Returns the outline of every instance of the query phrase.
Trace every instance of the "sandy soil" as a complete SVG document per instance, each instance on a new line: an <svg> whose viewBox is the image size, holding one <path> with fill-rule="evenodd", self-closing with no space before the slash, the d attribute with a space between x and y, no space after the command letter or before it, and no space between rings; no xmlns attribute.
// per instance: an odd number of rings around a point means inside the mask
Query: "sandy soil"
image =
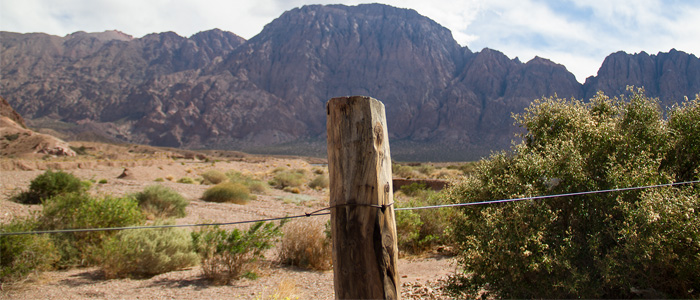
<svg viewBox="0 0 700 300"><path fill-rule="evenodd" d="M271 171L278 167L311 169L319 168L302 159L249 157L227 162L207 162L194 159L179 159L137 160L132 157L79 163L67 162L58 165L49 160L43 164L32 161L23 162L24 168L8 167L0 171L0 223L4 223L18 216L25 216L40 209L40 205L23 205L8 201L11 196L28 187L31 180L43 172L45 167L66 167L67 171L85 180L107 180L104 184L95 183L90 192L97 194L119 195L141 191L148 185L161 184L174 189L190 200L186 217L175 220L179 224L193 224L205 222L229 222L303 214L326 206L328 201L327 190L318 191L303 187L301 194L297 195L273 189L246 205L205 202L199 199L207 186L177 183L171 181L155 182L155 178L171 178L175 181L183 177L195 178L210 168L224 171L235 170L265 180L271 178ZM334 299L332 271L319 272L302 270L277 264L272 250L258 280L243 279L224 286L212 285L201 277L200 267L163 274L147 279L128 279L104 280L98 268L73 269L65 271L55 271L34 275L21 284L6 286L0 294L1 299L218 299L226 298L245 299ZM427 255L423 257L401 258L399 264L403 297L409 299L448 299L439 288L440 282L455 270L454 258L437 255ZM125 165L130 175L122 179L116 178L124 172ZM5 162L4 166L17 166L15 162Z"/></svg>

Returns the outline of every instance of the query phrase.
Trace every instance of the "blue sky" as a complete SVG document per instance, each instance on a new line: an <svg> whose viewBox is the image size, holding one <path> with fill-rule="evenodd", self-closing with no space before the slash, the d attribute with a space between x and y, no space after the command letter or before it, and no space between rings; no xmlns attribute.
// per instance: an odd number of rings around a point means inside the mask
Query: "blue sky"
<svg viewBox="0 0 700 300"><path fill-rule="evenodd" d="M411 8L450 29L456 41L476 52L486 47L501 51L511 58L519 57L524 63L536 56L544 57L566 66L582 82L595 74L606 56L620 50L630 53L646 52L652 54L667 52L672 48L698 55L700 51L700 1L689 0L482 0L382 0L376 1L398 7ZM340 4L355 5L367 1L247 0L0 0L0 30L18 32L43 32L61 36L77 31L95 32L116 29L136 37L155 32L173 31L183 36L189 36L197 32L217 28L235 33L247 39L260 32L264 26L287 10L307 4Z"/></svg>

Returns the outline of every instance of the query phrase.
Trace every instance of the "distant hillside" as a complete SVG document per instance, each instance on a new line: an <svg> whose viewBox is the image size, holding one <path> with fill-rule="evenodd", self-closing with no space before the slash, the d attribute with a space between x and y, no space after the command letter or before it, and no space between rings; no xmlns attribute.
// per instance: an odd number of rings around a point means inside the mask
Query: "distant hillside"
<svg viewBox="0 0 700 300"><path fill-rule="evenodd" d="M0 33L2 95L31 123L54 124L74 136L96 135L129 142L183 148L218 148L273 153L325 155L325 102L333 96L370 95L385 103L394 159L402 160L471 160L509 146L515 131L511 114L520 112L534 99L553 95L582 98L601 90L611 95L621 94L627 85L645 86L650 96L660 97L665 106L700 92L700 60L693 55L674 50L656 55L615 53L606 59L598 75L580 84L564 66L539 57L524 63L491 49L474 52L458 44L447 29L414 11L377 4L357 5L306 6L288 11L266 26L261 33L247 41L231 33L215 29L184 38L169 32L134 38L120 32L89 33L81 32L62 37L39 34Z"/></svg>

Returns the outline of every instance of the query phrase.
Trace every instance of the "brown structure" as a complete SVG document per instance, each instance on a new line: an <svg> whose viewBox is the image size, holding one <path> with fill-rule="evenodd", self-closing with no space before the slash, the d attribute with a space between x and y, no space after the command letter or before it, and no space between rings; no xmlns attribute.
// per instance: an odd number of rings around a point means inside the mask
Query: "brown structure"
<svg viewBox="0 0 700 300"><path fill-rule="evenodd" d="M400 295L397 268L398 251L393 202L391 163L384 105L377 100L369 97L354 96L331 99L327 104L328 159L330 180L330 198L333 247L334 281L336 299L398 299Z"/></svg>

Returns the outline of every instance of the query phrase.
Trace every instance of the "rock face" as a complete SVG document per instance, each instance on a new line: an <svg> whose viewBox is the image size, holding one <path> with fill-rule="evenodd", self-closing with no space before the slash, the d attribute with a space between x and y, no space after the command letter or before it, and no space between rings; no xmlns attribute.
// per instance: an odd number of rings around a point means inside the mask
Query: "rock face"
<svg viewBox="0 0 700 300"><path fill-rule="evenodd" d="M456 160L475 159L491 151L508 147L515 131L510 113L520 113L534 99L554 95L581 98L602 90L613 95L621 93L627 84L643 85L665 101L675 101L698 92L700 77L697 57L674 50L657 56L614 54L606 60L598 76L589 78L583 87L564 66L539 57L524 63L491 49L474 52L457 44L449 30L414 11L377 4L357 5L306 6L288 11L266 26L260 34L246 41L232 33L216 30L202 32L187 38L168 32L134 38L119 32L88 33L80 32L63 37L35 34L0 33L1 81L4 95L21 114L30 120L47 119L70 123L73 131L93 131L122 141L185 148L259 149L266 147L307 154L325 154L325 102L332 97L351 95L371 96L385 103L393 156L400 159ZM312 153L304 152L306 148L321 150Z"/></svg>
<svg viewBox="0 0 700 300"><path fill-rule="evenodd" d="M0 117L6 117L13 122L23 128L27 128L24 120L10 105L7 101L7 100L0 96Z"/></svg>
<svg viewBox="0 0 700 300"><path fill-rule="evenodd" d="M0 156L6 156L17 157L37 155L75 156L76 154L67 143L55 137L48 135L35 132L26 128L22 118L1 96L0 99Z"/></svg>
<svg viewBox="0 0 700 300"><path fill-rule="evenodd" d="M632 55L621 52L613 53L605 59L596 77L588 77L583 87L586 97L591 97L598 91L602 91L609 95L616 95L623 94L627 86L644 87L648 96L660 98L662 106L668 107L679 102L685 96L692 98L700 92L700 59L694 55L672 49L667 53L660 53L656 55L650 55L644 52Z"/></svg>

